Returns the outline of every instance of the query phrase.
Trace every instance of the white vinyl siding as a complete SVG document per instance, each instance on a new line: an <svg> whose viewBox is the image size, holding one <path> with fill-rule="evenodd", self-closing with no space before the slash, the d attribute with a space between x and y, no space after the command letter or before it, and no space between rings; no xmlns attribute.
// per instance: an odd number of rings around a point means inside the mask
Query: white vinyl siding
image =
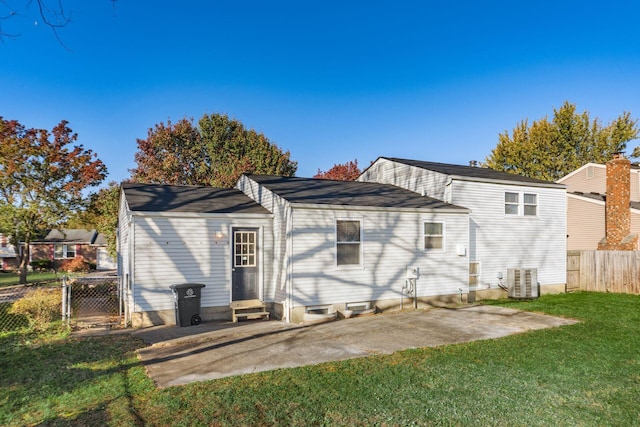
<svg viewBox="0 0 640 427"><path fill-rule="evenodd" d="M554 285L566 283L566 249L567 245L566 210L566 192L561 188L529 187L467 181L453 181L453 203L471 209L470 220L470 261L483 260L480 282L481 285L497 286L498 273L506 275L506 268L538 268L538 280L541 285ZM534 220L523 220L528 217L504 215L505 192L536 195L537 215Z"/></svg>
<svg viewBox="0 0 640 427"><path fill-rule="evenodd" d="M287 202L267 189L246 176L241 176L235 187L273 214L271 235L272 249L271 263L269 276L265 276L265 282L263 298L268 301L283 303L287 297L287 282L290 260L290 249L287 242L287 236L290 235L291 210Z"/></svg>
<svg viewBox="0 0 640 427"><path fill-rule="evenodd" d="M364 181L394 184L421 194L425 194L471 210L469 218L469 261L483 260L480 281L483 285L497 286L497 273L506 274L506 269L515 267L538 268L538 280L541 285L556 285L566 283L566 249L567 245L566 192L564 188L549 186L531 186L524 183L503 183L469 180L394 162L380 158L358 179ZM519 206L525 193L536 195L536 217L525 217L523 204L522 215L505 215L505 196L506 192L519 194ZM447 221L447 234L451 233L455 227ZM447 247L456 246L451 241ZM599 173L598 167L594 172Z"/></svg>
<svg viewBox="0 0 640 427"><path fill-rule="evenodd" d="M272 254L271 219L232 218L228 216L218 216L213 215L208 217L134 216L134 270L133 297L136 311L170 310L174 308L173 297L169 286L173 284L186 283L205 283L201 296L201 307L227 306L230 300L231 278L231 240L229 236L232 227L258 227L262 233L258 239L262 244L261 258L257 261L265 277L269 277L271 270L270 258ZM222 243L215 236L222 230L227 238Z"/></svg>
<svg viewBox="0 0 640 427"><path fill-rule="evenodd" d="M450 203L450 189L448 185L448 176L441 174L434 173L426 175L422 169L380 158L364 172L358 179L358 181L383 183L390 184L413 191L419 194L448 202Z"/></svg>
<svg viewBox="0 0 640 427"><path fill-rule="evenodd" d="M419 267L421 274L417 284L419 296L457 295L460 287L467 293L468 285L468 258L456 254L456 244L468 247L468 213L397 212L390 210L349 210L349 219L362 220L362 267L347 269L335 266L335 220L346 218L343 210L294 208L292 238L293 266L292 270L293 292L292 299L293 306L310 306L391 299L398 299L405 279L407 266ZM423 225L425 221L432 222L446 222L448 244L445 251L424 252Z"/></svg>

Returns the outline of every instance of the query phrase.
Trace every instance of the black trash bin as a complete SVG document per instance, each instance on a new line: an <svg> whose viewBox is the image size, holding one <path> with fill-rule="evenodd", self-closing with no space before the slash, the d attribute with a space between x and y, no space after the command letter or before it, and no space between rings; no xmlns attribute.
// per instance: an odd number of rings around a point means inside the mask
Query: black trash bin
<svg viewBox="0 0 640 427"><path fill-rule="evenodd" d="M176 325L184 327L185 326L197 325L201 323L200 311L201 289L206 286L204 284L190 283L186 283L182 284L175 284L170 286L174 297L175 305L175 311Z"/></svg>

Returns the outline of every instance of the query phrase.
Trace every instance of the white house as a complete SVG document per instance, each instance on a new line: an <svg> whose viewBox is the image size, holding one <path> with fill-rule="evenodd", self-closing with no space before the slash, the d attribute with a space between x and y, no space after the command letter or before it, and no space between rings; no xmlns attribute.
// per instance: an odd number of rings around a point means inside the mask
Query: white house
<svg viewBox="0 0 640 427"><path fill-rule="evenodd" d="M198 283L206 285L201 292L202 319L231 319L231 302L260 299L273 316L291 322L303 322L308 315L371 308L385 310L405 303L419 305L459 302L506 295L502 288L522 271L538 293L564 292L566 280L566 189L561 185L480 168L380 157L355 182L350 182L244 174L231 191L205 187L124 183L122 189L118 236L118 263L128 320L135 326L175 322L171 284Z"/></svg>
<svg viewBox="0 0 640 427"><path fill-rule="evenodd" d="M125 293L127 319L136 326L174 322L174 302L169 285L183 283L205 284L201 296L201 315L204 320L230 318L230 303L237 300L261 299L275 316L291 322L301 322L307 313L374 307L384 310L416 295L415 303L461 302L468 293L469 210L390 185L376 183L335 181L250 175L241 177L234 191L205 187L123 184L118 235L119 271ZM419 272L414 294L407 294L407 269Z"/></svg>
<svg viewBox="0 0 640 427"><path fill-rule="evenodd" d="M380 157L360 175L359 181L391 184L462 207L470 209L469 242L469 276L471 297L488 297L500 293L499 286L506 284L508 271L512 269L535 269L541 293L565 292L566 282L566 189L563 185L478 167L463 166L386 157Z"/></svg>
<svg viewBox="0 0 640 427"><path fill-rule="evenodd" d="M273 239L273 273L267 297L273 300L276 312L289 321L300 322L308 311L347 309L352 306L385 308L399 305L409 268L417 268L419 272L416 288L418 298L424 303L440 300L461 302L461 298L468 293L467 257L469 217L468 210L394 186L376 183L352 182L251 175L240 177L237 188L274 214Z"/></svg>
<svg viewBox="0 0 640 427"><path fill-rule="evenodd" d="M248 262L260 268L260 273L255 279L254 286L259 298L263 297L264 277L271 277L273 237L272 227L273 215L237 190L225 190L207 187L123 183L122 187L118 229L118 271L122 286L126 320L135 326L175 323L174 300L169 285L184 283L200 283L205 285L201 294L202 318L209 319L227 317L232 296L232 240L235 234L240 239L246 236L243 230L249 230L258 243L254 248L260 248Z"/></svg>

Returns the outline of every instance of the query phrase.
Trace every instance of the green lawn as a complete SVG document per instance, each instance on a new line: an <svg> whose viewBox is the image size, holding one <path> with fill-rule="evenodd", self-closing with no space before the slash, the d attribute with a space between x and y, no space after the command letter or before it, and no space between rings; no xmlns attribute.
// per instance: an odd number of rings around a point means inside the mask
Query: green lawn
<svg viewBox="0 0 640 427"><path fill-rule="evenodd" d="M393 354L229 378L157 390L136 358L134 350L142 345L128 335L79 339L60 334L32 336L25 334L0 335L0 425L148 425L152 426L237 425L289 425L406 426L410 425L599 426L605 425L634 426L640 425L640 296L613 294L576 293L544 297L530 302L501 301L496 304L580 319L579 324L472 343L429 349L403 351Z"/></svg>
<svg viewBox="0 0 640 427"><path fill-rule="evenodd" d="M64 273L46 272L29 272L27 276L27 282L30 283L51 280L61 277ZM17 285L19 281L19 277L17 273L11 272L0 272L0 288L10 286Z"/></svg>

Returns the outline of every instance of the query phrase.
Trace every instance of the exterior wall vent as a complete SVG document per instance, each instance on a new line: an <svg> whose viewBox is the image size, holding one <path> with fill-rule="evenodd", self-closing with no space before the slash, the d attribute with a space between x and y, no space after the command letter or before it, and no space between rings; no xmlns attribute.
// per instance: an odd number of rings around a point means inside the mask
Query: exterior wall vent
<svg viewBox="0 0 640 427"><path fill-rule="evenodd" d="M515 269L507 269L508 289L508 294L509 298L524 299L530 299L537 298L539 295L538 290L537 269L532 269L519 268Z"/></svg>

